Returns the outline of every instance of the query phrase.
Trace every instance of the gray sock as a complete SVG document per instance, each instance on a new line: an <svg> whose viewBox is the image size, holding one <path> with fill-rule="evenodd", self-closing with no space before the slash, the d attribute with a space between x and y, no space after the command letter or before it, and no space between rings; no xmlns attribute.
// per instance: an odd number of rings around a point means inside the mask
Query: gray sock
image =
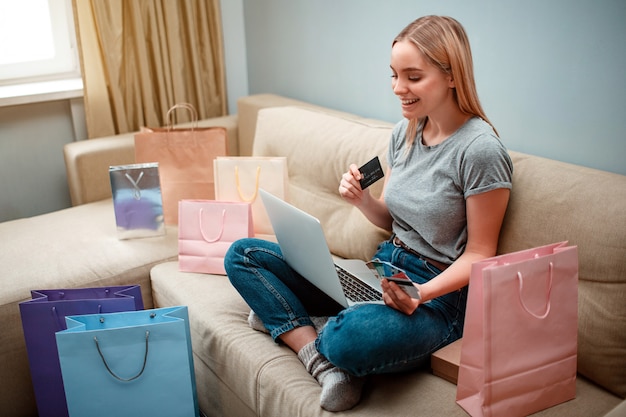
<svg viewBox="0 0 626 417"><path fill-rule="evenodd" d="M248 323L251 328L258 331L266 333L270 333L269 332L265 327L259 316L252 310L251 310L249 315L248 318Z"/></svg>
<svg viewBox="0 0 626 417"><path fill-rule="evenodd" d="M322 354L318 352L315 346L315 342L311 342L302 348L298 354L299 359L305 366L308 372L318 381L322 388L322 392L320 398L320 403L321 407L329 411L342 411L350 409L356 405L360 399L364 379L355 377L343 370L332 365Z"/></svg>

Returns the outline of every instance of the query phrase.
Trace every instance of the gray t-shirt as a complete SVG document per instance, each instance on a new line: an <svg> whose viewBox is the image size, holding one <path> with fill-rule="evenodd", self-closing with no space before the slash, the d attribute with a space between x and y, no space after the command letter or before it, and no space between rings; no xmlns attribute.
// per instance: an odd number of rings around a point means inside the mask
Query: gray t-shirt
<svg viewBox="0 0 626 417"><path fill-rule="evenodd" d="M513 164L505 148L489 124L474 116L443 142L434 146L425 146L422 142L422 130L418 129L416 140L407 154L405 138L408 120L401 121L394 128L388 152L388 163L392 173L385 190L385 201L393 219L392 230L404 243L424 256L448 264L456 260L464 251L467 241L466 197L500 188L511 188Z"/></svg>

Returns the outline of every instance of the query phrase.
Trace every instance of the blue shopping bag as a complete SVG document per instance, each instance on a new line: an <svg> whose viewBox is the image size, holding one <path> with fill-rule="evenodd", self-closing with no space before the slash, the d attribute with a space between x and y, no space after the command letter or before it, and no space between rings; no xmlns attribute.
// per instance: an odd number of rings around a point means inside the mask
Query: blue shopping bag
<svg viewBox="0 0 626 417"><path fill-rule="evenodd" d="M64 417L68 414L55 337L56 332L66 329L65 317L71 315L118 312L144 309L140 285L128 285L93 288L51 289L31 291L32 299L19 304L21 318L28 356L31 376L39 417Z"/></svg>
<svg viewBox="0 0 626 417"><path fill-rule="evenodd" d="M188 314L186 305L139 311L66 317L68 329L56 333L56 337L69 414L73 417L89 416L94 417L103 416L199 417Z"/></svg>

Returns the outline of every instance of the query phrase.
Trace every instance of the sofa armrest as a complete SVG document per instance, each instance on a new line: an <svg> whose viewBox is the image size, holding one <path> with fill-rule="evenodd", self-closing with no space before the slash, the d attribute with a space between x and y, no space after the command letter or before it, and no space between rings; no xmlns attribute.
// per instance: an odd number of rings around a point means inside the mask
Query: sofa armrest
<svg viewBox="0 0 626 417"><path fill-rule="evenodd" d="M135 162L134 145L134 132L112 136L74 142L65 145L64 154L67 178L71 200L73 206L101 200L111 197L111 191L109 175L109 166L131 164ZM199 127L221 126L226 128L228 137L228 155L239 155L237 115L231 115L206 119L197 122ZM178 127L191 127L190 123L175 126Z"/></svg>
<svg viewBox="0 0 626 417"><path fill-rule="evenodd" d="M101 200L111 197L111 190L108 170L110 165L121 165L134 163L134 133L74 142L65 145L64 150L67 178L71 200L73 206Z"/></svg>

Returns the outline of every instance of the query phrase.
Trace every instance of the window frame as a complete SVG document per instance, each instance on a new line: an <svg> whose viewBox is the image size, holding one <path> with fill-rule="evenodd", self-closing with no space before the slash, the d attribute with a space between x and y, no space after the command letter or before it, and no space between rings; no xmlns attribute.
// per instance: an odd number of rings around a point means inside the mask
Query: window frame
<svg viewBox="0 0 626 417"><path fill-rule="evenodd" d="M33 61L26 63L0 65L0 107L12 105L71 98L78 98L83 96L83 89L74 23L72 4L71 0L47 0L53 31L55 50L59 51L54 59ZM14 68L20 68L17 76Z"/></svg>
<svg viewBox="0 0 626 417"><path fill-rule="evenodd" d="M0 65L0 85L15 84L23 83L27 81L42 81L63 78L71 78L80 76L80 72L71 0L47 0L50 17L54 48L56 52L54 58Z"/></svg>

